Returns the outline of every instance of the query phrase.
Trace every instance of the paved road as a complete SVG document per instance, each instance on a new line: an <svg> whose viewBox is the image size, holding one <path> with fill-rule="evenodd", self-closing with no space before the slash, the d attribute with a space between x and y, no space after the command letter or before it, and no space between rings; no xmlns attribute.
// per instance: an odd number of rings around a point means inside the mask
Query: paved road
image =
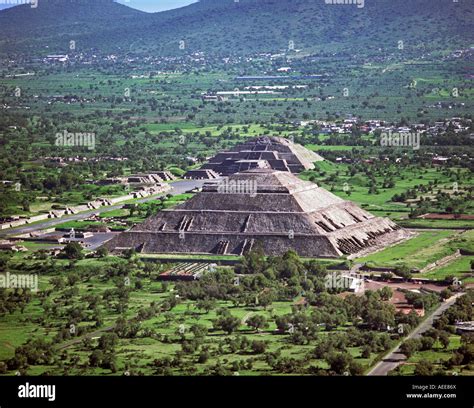
<svg viewBox="0 0 474 408"><path fill-rule="evenodd" d="M120 203L115 205L102 207L92 210L45 221L1 231L0 233L0 237L6 237L14 235L29 233L50 228L56 225L71 221L82 220L91 216L94 214L120 209L125 203ZM172 190L163 194L168 194L177 195L182 194L197 187L201 187L205 181L199 180L185 180L183 181L178 181L170 183L172 187ZM136 203L143 203L156 200L157 196L153 196L137 200Z"/></svg>
<svg viewBox="0 0 474 408"><path fill-rule="evenodd" d="M383 360L378 363L372 370L367 373L368 376L386 376L388 372L394 369L406 360L406 356L399 351L401 343L399 343L390 353L385 356ZM419 338L421 335L432 327L434 321L446 310L453 305L456 300L465 293L459 293L440 305L430 316L423 320L423 322L408 335L403 341L414 338Z"/></svg>

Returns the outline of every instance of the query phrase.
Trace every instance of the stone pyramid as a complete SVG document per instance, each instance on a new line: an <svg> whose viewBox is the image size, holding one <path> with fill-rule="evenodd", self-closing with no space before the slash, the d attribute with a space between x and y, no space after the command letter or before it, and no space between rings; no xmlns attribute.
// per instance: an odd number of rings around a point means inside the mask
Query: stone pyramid
<svg viewBox="0 0 474 408"><path fill-rule="evenodd" d="M219 153L202 166L202 169L212 170L221 175L227 176L239 172L256 168L266 168L294 173L298 173L305 170L314 169L314 162L325 160L321 156L307 149L301 145L294 143L287 139L279 137L258 137L247 141L232 148L231 150Z"/></svg>
<svg viewBox="0 0 474 408"><path fill-rule="evenodd" d="M313 183L301 180L291 173L267 169L256 169L239 173L215 182L205 184L202 191L178 207L162 211L134 228L117 236L105 244L110 250L120 251L131 248L143 253L231 254L243 255L259 242L267 255L279 255L291 248L306 257L339 257L345 255L351 257L371 252L409 237L410 233L386 218L379 218L363 210L353 203L342 199Z"/></svg>

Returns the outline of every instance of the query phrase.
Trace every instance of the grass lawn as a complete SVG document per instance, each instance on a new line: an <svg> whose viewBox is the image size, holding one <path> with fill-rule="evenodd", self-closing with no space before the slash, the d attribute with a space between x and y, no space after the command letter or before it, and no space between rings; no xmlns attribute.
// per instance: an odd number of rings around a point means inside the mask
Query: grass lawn
<svg viewBox="0 0 474 408"><path fill-rule="evenodd" d="M395 267L401 265L406 265L410 268L421 268L445 256L452 254L455 251L446 245L449 241L456 233L452 231L440 231L421 232L418 236L398 244L376 253L357 259L358 262L364 262L374 266L383 267Z"/></svg>
<svg viewBox="0 0 474 408"><path fill-rule="evenodd" d="M446 278L448 276L455 276L459 278L463 281L470 282L474 281L474 277L469 277L468 275L474 273L471 269L471 263L474 259L474 256L463 256L459 258L445 266L440 268L420 275L427 278L442 279Z"/></svg>

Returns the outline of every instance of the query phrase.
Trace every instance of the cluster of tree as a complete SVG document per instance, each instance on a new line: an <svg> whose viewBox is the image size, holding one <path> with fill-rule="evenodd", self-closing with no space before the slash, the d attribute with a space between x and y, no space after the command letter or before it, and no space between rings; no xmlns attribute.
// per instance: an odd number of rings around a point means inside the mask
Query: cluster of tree
<svg viewBox="0 0 474 408"><path fill-rule="evenodd" d="M362 331L352 327L344 333L334 333L329 336L319 337L317 344L312 353L313 357L319 359L323 359L327 355L334 352L347 352L349 347L362 347L360 357L365 358L369 358L372 353L380 353L389 350L393 343L391 336L387 333L381 333L370 331Z"/></svg>
<svg viewBox="0 0 474 408"><path fill-rule="evenodd" d="M470 369L472 369L472 365L474 362L474 334L470 333L461 336L461 343L460 347L453 352L453 354L449 360L445 362L445 366L449 369L456 366L465 365L470 365Z"/></svg>
<svg viewBox="0 0 474 408"><path fill-rule="evenodd" d="M228 334L232 333L239 328L241 324L241 320L234 316L232 316L228 309L220 308L222 309L217 310L217 318L213 322L213 326L215 330L222 330Z"/></svg>
<svg viewBox="0 0 474 408"><path fill-rule="evenodd" d="M89 359L88 363L90 367L98 367L111 370L112 373L116 373L118 369L117 363L117 359L115 349L118 343L118 338L117 334L113 333L106 333L99 338L98 344L96 349L89 355Z"/></svg>
<svg viewBox="0 0 474 408"><path fill-rule="evenodd" d="M113 330L116 335L120 338L135 338L140 330L140 322L136 320L136 319L132 321L128 321L122 316L116 320L115 325Z"/></svg>
<svg viewBox="0 0 474 408"><path fill-rule="evenodd" d="M404 291L405 298L406 298L408 303L417 309L424 309L428 310L435 306L435 305L439 303L439 295L432 293L418 293L410 291Z"/></svg>
<svg viewBox="0 0 474 408"><path fill-rule="evenodd" d="M459 348L453 350L451 357L440 365L436 365L432 362L427 360L422 360L416 364L414 374L422 376L442 375L446 375L446 370L450 370L465 365L470 366L474 361L474 334L465 334L461 336L461 344ZM401 352L409 358L418 352L432 350L439 344L443 349L447 350L450 343L450 333L434 329L432 329L423 334L422 338L414 339L410 339L404 342L401 346ZM400 374L398 371L393 374Z"/></svg>
<svg viewBox="0 0 474 408"><path fill-rule="evenodd" d="M451 325L453 325L459 321L464 322L473 320L474 312L473 301L474 303L474 291L470 290L464 295L457 299L454 305L444 312L442 316L439 320L441 325L446 322Z"/></svg>
<svg viewBox="0 0 474 408"><path fill-rule="evenodd" d="M49 365L54 363L55 357L55 351L52 344L41 338L36 338L34 339L30 339L23 345L16 348L14 357L13 357L7 361L7 366L9 370L16 370L25 369L31 365Z"/></svg>
<svg viewBox="0 0 474 408"><path fill-rule="evenodd" d="M177 282L176 287L181 298L198 301L203 300L228 300L233 302L236 306L240 305L268 307L274 301L290 301L303 292L310 296L314 292L321 292L326 291L325 284L326 269L319 263L315 261L304 263L292 249L282 256L266 258L258 247L245 256L241 264L236 266L235 273L226 269L219 269L211 274L207 274L197 282Z"/></svg>
<svg viewBox="0 0 474 408"><path fill-rule="evenodd" d="M330 369L323 369L317 366L311 365L311 361L314 357L309 353L299 359L291 357L281 356L280 351L265 354L265 361L274 371L287 374L309 374L321 376L330 375L362 375L364 371L363 366L353 358L351 354L345 351L340 352L331 350L323 355L320 359L324 360Z"/></svg>
<svg viewBox="0 0 474 408"><path fill-rule="evenodd" d="M25 309L32 299L32 295L30 289L6 289L0 288L0 316L3 316L7 314L11 314L18 310L23 314Z"/></svg>

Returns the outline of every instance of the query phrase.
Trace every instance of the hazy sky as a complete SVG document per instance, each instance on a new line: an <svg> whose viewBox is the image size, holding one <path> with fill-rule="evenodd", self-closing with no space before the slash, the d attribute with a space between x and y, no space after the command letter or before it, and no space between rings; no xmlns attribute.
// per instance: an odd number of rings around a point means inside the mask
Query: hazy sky
<svg viewBox="0 0 474 408"><path fill-rule="evenodd" d="M171 9L184 6L192 3L197 0L127 0L119 0L118 2L126 5L130 7L138 9L149 12L160 11Z"/></svg>

